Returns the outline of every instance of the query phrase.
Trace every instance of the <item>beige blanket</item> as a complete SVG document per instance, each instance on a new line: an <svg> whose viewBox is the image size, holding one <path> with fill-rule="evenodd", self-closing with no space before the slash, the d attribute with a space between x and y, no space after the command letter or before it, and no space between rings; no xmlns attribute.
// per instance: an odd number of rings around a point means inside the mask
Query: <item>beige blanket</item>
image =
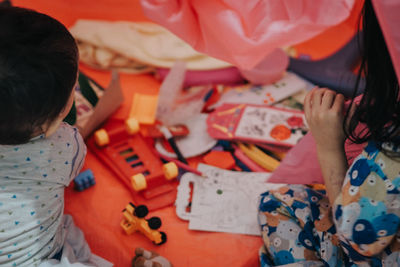
<svg viewBox="0 0 400 267"><path fill-rule="evenodd" d="M155 67L170 68L177 61L185 61L187 69L192 70L208 70L225 68L231 66L230 64L214 58L207 56L196 51L190 46L164 28L156 24L147 22L113 22L90 20L78 20L75 25L70 28L70 31L77 40L79 48L81 61L91 66L102 69L115 69L137 73L152 71Z"/></svg>

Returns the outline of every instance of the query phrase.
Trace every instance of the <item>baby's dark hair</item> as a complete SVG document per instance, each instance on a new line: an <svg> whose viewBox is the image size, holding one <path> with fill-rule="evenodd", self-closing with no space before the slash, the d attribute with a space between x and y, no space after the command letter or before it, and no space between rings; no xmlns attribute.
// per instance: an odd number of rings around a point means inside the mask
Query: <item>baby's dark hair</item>
<svg viewBox="0 0 400 267"><path fill-rule="evenodd" d="M347 113L345 122L349 118L349 127L344 126L347 135L353 142L362 143L371 140L378 142L378 143L396 141L398 133L400 129L400 119L399 84L387 46L372 4L370 0L365 0L362 15L362 25L363 32L360 44L361 48L361 56L362 60L359 75L365 75L366 84L364 94L359 105L356 109L354 114L350 119ZM355 130L359 122L364 123L367 127L360 133L356 135ZM353 95L353 99L357 95L358 83Z"/></svg>
<svg viewBox="0 0 400 267"><path fill-rule="evenodd" d="M78 50L74 39L67 29L58 21L46 15L27 9L15 7L0 7L0 144L20 144L28 142L39 131L46 131L40 127L54 121L64 109L72 92L77 77L78 67Z"/></svg>

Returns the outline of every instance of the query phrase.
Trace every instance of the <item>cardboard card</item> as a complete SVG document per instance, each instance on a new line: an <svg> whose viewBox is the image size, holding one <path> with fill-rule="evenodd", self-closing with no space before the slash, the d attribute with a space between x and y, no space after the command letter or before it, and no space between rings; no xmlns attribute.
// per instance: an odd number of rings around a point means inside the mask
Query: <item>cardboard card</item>
<svg viewBox="0 0 400 267"><path fill-rule="evenodd" d="M96 105L90 113L90 116L85 118L86 122L82 124L77 125L83 138L85 139L105 121L113 112L117 110L124 100L119 79L119 75L116 71L112 71L112 79L108 87L104 91L102 95Z"/></svg>

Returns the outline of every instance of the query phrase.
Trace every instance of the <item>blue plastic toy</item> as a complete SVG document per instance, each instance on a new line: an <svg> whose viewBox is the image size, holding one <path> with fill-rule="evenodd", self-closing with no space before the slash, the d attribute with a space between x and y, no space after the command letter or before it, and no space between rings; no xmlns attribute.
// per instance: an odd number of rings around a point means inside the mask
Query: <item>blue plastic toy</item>
<svg viewBox="0 0 400 267"><path fill-rule="evenodd" d="M74 180L74 186L75 190L80 191L82 191L94 185L95 185L95 181L93 173L91 169L89 169L83 172L82 171L79 175L78 174Z"/></svg>

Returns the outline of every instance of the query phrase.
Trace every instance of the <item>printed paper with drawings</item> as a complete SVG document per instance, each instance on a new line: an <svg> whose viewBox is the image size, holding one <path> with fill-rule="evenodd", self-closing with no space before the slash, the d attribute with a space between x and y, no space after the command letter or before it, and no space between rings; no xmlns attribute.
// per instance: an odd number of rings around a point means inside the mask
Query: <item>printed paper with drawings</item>
<svg viewBox="0 0 400 267"><path fill-rule="evenodd" d="M196 230L224 232L253 235L260 235L259 225L257 219L259 195L264 192L270 189L276 189L284 184L277 184L265 183L271 174L265 173L236 172L224 170L204 164L200 164L198 168L206 177L201 177L191 173L186 173L181 179L178 189L178 194L176 202L176 207L177 215L182 219L189 220L189 229ZM192 203L191 204L190 212L186 211L188 204L190 193L190 183L193 183Z"/></svg>
<svg viewBox="0 0 400 267"><path fill-rule="evenodd" d="M300 91L309 87L309 83L295 74L290 72L287 72L284 77L280 80L273 84L263 85L256 85L252 84L235 86L227 86L223 88L224 92L220 99L212 108L215 108L225 103L234 103L238 104L242 103L259 105L264 104L270 105L280 101L290 96L295 94Z"/></svg>
<svg viewBox="0 0 400 267"><path fill-rule="evenodd" d="M303 114L299 114L293 115L293 113L288 112L278 109L264 109L257 107L247 106L244 111L235 132L235 136L239 139L251 139L262 140L267 143L281 142L288 145L294 145L305 135L306 131L304 124L305 120ZM292 126L292 120L300 121ZM294 130L297 126L300 130Z"/></svg>
<svg viewBox="0 0 400 267"><path fill-rule="evenodd" d="M207 121L207 131L211 137L216 139L233 140L240 140L252 142L278 145L288 147L293 147L307 132L307 127L303 112L272 107L264 105L253 105L225 103L209 114Z"/></svg>

